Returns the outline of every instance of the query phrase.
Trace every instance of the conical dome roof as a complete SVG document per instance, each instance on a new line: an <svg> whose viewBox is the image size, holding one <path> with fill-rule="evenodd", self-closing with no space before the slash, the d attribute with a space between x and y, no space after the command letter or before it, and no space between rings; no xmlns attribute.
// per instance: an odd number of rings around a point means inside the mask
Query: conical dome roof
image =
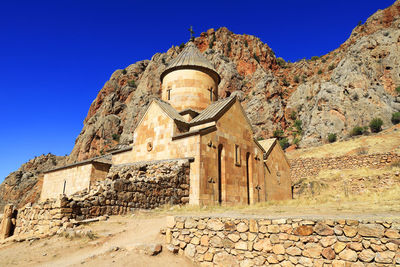
<svg viewBox="0 0 400 267"><path fill-rule="evenodd" d="M168 66L163 72L160 77L162 83L163 78L169 73L175 70L182 69L199 69L209 73L216 81L218 85L220 81L220 77L211 62L207 60L201 52L200 52L192 41L190 41L180 54L170 62Z"/></svg>

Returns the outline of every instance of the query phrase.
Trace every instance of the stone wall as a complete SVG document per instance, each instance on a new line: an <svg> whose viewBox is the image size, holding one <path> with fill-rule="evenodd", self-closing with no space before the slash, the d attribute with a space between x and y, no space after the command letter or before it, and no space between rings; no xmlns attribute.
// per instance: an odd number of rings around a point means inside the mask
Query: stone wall
<svg viewBox="0 0 400 267"><path fill-rule="evenodd" d="M15 235L21 235L54 234L61 228L65 228L71 226L71 222L87 219L104 215L118 215L125 214L135 209L151 209L166 204L184 204L188 202L189 198L189 160L184 159L180 160L146 162L126 165L112 166L105 181L98 181L89 192L85 190L68 197L62 195L57 199L51 199L38 203L33 206L28 205L18 211L15 231Z"/></svg>
<svg viewBox="0 0 400 267"><path fill-rule="evenodd" d="M183 254L203 266L259 266L269 265L284 266L374 266L393 266L400 263L400 232L400 222L384 221L330 220L286 219L244 218L209 217L171 217L167 218L166 240L170 250Z"/></svg>
<svg viewBox="0 0 400 267"><path fill-rule="evenodd" d="M14 235L19 236L29 236L45 234L53 234L57 232L60 228L67 226L72 214L72 209L68 207L68 200L64 197L57 200L48 200L44 202L40 202L32 206L29 204L22 208L18 210L15 228Z"/></svg>
<svg viewBox="0 0 400 267"><path fill-rule="evenodd" d="M366 167L371 168L382 168L389 165L393 162L400 161L400 155L393 153L383 153L379 154L361 155L348 156L344 156L329 158L306 158L292 159L290 160L292 181L295 182L302 178L310 177L318 175L321 170L334 169L350 169Z"/></svg>

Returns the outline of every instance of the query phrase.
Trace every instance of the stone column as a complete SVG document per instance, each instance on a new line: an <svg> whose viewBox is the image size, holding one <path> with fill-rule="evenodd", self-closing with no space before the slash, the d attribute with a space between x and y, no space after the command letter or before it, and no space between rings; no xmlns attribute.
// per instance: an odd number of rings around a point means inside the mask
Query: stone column
<svg viewBox="0 0 400 267"><path fill-rule="evenodd" d="M10 236L15 225L15 220L13 220L13 216L14 206L11 204L7 204L4 209L4 212L0 227L0 239L4 239Z"/></svg>

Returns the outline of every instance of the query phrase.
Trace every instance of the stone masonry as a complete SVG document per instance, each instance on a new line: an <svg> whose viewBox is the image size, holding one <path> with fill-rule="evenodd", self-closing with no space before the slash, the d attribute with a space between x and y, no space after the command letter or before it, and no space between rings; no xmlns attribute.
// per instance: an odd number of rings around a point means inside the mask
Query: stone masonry
<svg viewBox="0 0 400 267"><path fill-rule="evenodd" d="M387 166L393 162L400 161L400 155L393 153L380 153L378 154L362 155L348 156L344 156L328 158L302 158L294 159L290 160L292 181L295 182L302 178L312 177L318 175L319 172L323 170L334 169L352 169L365 167L374 168L382 168Z"/></svg>
<svg viewBox="0 0 400 267"><path fill-rule="evenodd" d="M186 256L202 266L264 266L268 265L277 266L392 266L400 264L400 221L354 220L347 220L343 219L331 220L300 219L300 218L287 219L245 218L169 216L167 220L166 240L170 245L170 250Z"/></svg>
<svg viewBox="0 0 400 267"><path fill-rule="evenodd" d="M187 204L189 197L189 162L186 158L181 160L161 161L148 162L115 166L111 168L106 180L100 181L88 192L85 190L68 197L62 195L57 199L46 200L45 202L40 202L33 206L28 205L19 210L16 222L15 235L28 235L55 234L60 228L64 229L73 225L72 222L88 219L104 215L120 215L125 214L136 209L148 209L157 207L166 204Z"/></svg>

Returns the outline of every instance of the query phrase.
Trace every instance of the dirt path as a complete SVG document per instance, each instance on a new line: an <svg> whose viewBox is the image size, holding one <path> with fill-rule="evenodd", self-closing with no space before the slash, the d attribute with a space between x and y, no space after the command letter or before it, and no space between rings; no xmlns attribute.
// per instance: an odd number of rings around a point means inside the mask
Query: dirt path
<svg viewBox="0 0 400 267"><path fill-rule="evenodd" d="M92 240L86 237L82 238L69 238L56 236L51 238L29 242L14 243L0 247L0 266L114 266L159 266L165 264L172 266L196 266L191 262L182 256L176 256L165 250L156 256L151 256L128 249L133 245L141 243L147 244L154 243L163 243L164 239L159 230L165 226L165 216L161 216L149 218L137 218L130 216L115 216L104 222L93 223L85 228L90 228L99 238Z"/></svg>

